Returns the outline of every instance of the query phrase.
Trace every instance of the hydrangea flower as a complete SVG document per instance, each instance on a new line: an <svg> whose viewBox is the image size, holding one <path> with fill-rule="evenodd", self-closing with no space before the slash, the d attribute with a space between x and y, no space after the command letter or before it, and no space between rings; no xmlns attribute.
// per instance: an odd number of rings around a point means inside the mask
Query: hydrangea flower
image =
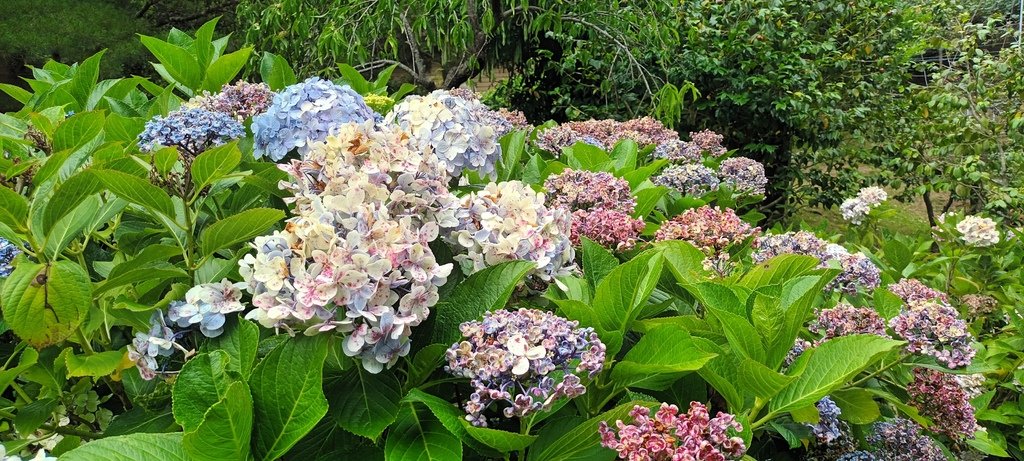
<svg viewBox="0 0 1024 461"><path fill-rule="evenodd" d="M699 163L688 163L670 166L652 179L653 184L667 187L677 191L683 195L700 196L717 189L721 181L713 170Z"/></svg>
<svg viewBox="0 0 1024 461"><path fill-rule="evenodd" d="M887 193L882 189L878 187L868 187L860 190L857 196L847 199L840 205L840 210L844 219L854 224L861 224L872 209L878 206L888 198Z"/></svg>
<svg viewBox="0 0 1024 461"><path fill-rule="evenodd" d="M21 253L19 248L6 239L0 238L0 279L8 277L13 272L14 268L12 265L13 260Z"/></svg>
<svg viewBox="0 0 1024 461"><path fill-rule="evenodd" d="M946 457L935 441L921 433L920 426L909 420L901 418L897 418L890 421L874 423L871 433L867 437L867 441L875 447L875 453L878 458L888 461L947 461Z"/></svg>
<svg viewBox="0 0 1024 461"><path fill-rule="evenodd" d="M294 149L298 149L300 155L305 155L312 144L324 140L339 127L350 122L360 123L376 119L376 113L366 105L362 97L348 86L341 86L317 77L311 77L303 82L288 86L275 96L266 112L253 118L252 130L254 135L254 154L256 158L267 157L278 162Z"/></svg>
<svg viewBox="0 0 1024 461"><path fill-rule="evenodd" d="M969 400L979 396L987 390L985 386L986 378L984 374L980 373L973 373L971 374L958 374L952 375L953 378L967 395L967 399Z"/></svg>
<svg viewBox="0 0 1024 461"><path fill-rule="evenodd" d="M581 237L585 237L605 247L620 251L624 251L633 248L641 232L645 227L644 220L636 219L624 212L604 209L598 209L593 211L583 210L575 211L572 216L571 242L575 246L581 246Z"/></svg>
<svg viewBox="0 0 1024 461"><path fill-rule="evenodd" d="M461 176L463 169L474 171L485 177L496 175L496 164L501 161L501 149L495 127L487 124L479 117L479 112L487 109L482 103L453 96L445 90L437 90L426 96L409 96L393 108L385 117L385 123L397 125L409 133L416 148L422 151L432 151L446 168L449 174L455 177Z"/></svg>
<svg viewBox="0 0 1024 461"><path fill-rule="evenodd" d="M888 286L887 289L901 299L907 304L923 301L936 300L944 302L948 300L946 294L931 288L916 279L910 279L904 278L898 282Z"/></svg>
<svg viewBox="0 0 1024 461"><path fill-rule="evenodd" d="M703 155L708 155L714 157L721 157L727 153L728 149L723 146L724 136L710 130L706 129L705 130L690 133L691 142L695 144L701 151Z"/></svg>
<svg viewBox="0 0 1024 461"><path fill-rule="evenodd" d="M991 296L979 294L969 294L960 297L960 302L966 309L969 316L973 318L983 317L995 312L999 305L998 300Z"/></svg>
<svg viewBox="0 0 1024 461"><path fill-rule="evenodd" d="M386 95L371 94L364 95L364 102L372 109L376 112L381 113L393 107L396 102L394 99Z"/></svg>
<svg viewBox="0 0 1024 461"><path fill-rule="evenodd" d="M245 132L242 124L228 114L196 108L190 109L186 108L171 112L165 117L157 116L145 123L145 127L138 139L138 147L144 152L149 152L162 147L177 147L179 151L191 157L195 157L209 148L244 136Z"/></svg>
<svg viewBox="0 0 1024 461"><path fill-rule="evenodd" d="M605 357L605 347L592 328L578 328L578 322L566 320L549 312L531 309L520 309L516 311L499 310L486 314L482 320L463 323L460 328L464 340L452 345L446 353L447 362L446 371L456 376L470 378L474 391L465 405L466 419L476 426L488 426L484 411L496 402L507 402L502 414L507 418L522 417L549 409L560 398L573 398L586 392L586 387L581 382L581 377L585 376L591 379L601 371Z"/></svg>
<svg viewBox="0 0 1024 461"><path fill-rule="evenodd" d="M837 290L850 295L856 294L861 289L868 291L873 290L879 286L881 281L881 271L867 256L860 252L851 253L843 247L836 244L828 244L825 249L826 259L830 267L836 265L842 270L839 275L827 285L826 290Z"/></svg>
<svg viewBox="0 0 1024 461"><path fill-rule="evenodd" d="M0 461L58 461L57 457L47 455L44 449L38 450L33 458L23 458L20 456L14 454L7 456L6 447L0 444Z"/></svg>
<svg viewBox="0 0 1024 461"><path fill-rule="evenodd" d="M836 461L874 461L879 460L871 453L866 451L860 450L855 451L841 455Z"/></svg>
<svg viewBox="0 0 1024 461"><path fill-rule="evenodd" d="M628 424L620 420L615 422L616 429L612 429L607 422L601 421L599 428L602 446L615 450L619 459L634 461L664 461L687 460L716 461L739 460L747 450L741 437L729 435L729 430L742 432L742 426L733 415L720 412L712 419L706 406L698 402L691 402L688 413L680 414L677 406L663 403L652 418L649 408L637 405L628 413L632 421Z"/></svg>
<svg viewBox="0 0 1024 461"><path fill-rule="evenodd" d="M696 163L701 161L703 149L699 146L692 142L675 139L657 145L652 154L654 158L662 158L674 163Z"/></svg>
<svg viewBox="0 0 1024 461"><path fill-rule="evenodd" d="M241 289L245 287L246 283L233 283L225 278L222 282L202 284L189 289L186 293L184 301L171 302L168 311L168 320L176 323L179 328L186 328L199 323L201 332L204 336L212 338L220 335L226 319L224 314L245 310L241 300Z"/></svg>
<svg viewBox="0 0 1024 461"><path fill-rule="evenodd" d="M547 194L547 206L564 206L571 211L601 209L630 213L634 210L636 202L631 192L628 182L607 172L595 172L580 170L566 169L561 173L548 177L544 184Z"/></svg>
<svg viewBox="0 0 1024 461"><path fill-rule="evenodd" d="M997 244L1000 240L1000 234L995 223L992 219L976 216L968 215L956 225L957 231L961 233L961 238L966 245L973 247L987 247Z"/></svg>
<svg viewBox="0 0 1024 461"><path fill-rule="evenodd" d="M963 440L967 438L973 438L978 426L968 393L964 390L954 376L940 371L922 368L916 368L913 373L914 377L907 387L907 391L910 396L910 404L919 410L921 415L929 417L933 423L931 430L937 433L943 434L954 440Z"/></svg>
<svg viewBox="0 0 1024 461"><path fill-rule="evenodd" d="M956 310L947 304L938 300L910 302L903 311L889 323L898 336L907 341L908 352L932 356L952 369L969 365L976 352L970 344L974 337L967 331L966 322L959 318Z"/></svg>
<svg viewBox="0 0 1024 461"><path fill-rule="evenodd" d="M699 208L687 210L662 224L655 237L657 241L672 240L683 240L692 244L706 255L704 266L724 274L728 268L730 255L727 250L730 246L738 244L760 232L759 228L753 227L741 220L731 208L722 209L706 205Z"/></svg>
<svg viewBox="0 0 1024 461"><path fill-rule="evenodd" d="M827 396L820 400L815 404L819 414L819 422L810 426L819 443L828 444L841 437L844 431L843 427L844 423L839 419L841 412L840 408Z"/></svg>
<svg viewBox="0 0 1024 461"><path fill-rule="evenodd" d="M264 113L270 106L275 94L266 83L251 83L243 81L239 81L232 85L225 84L219 93L213 94L206 92L202 95L193 98L184 105L188 107L194 107L213 112L219 112L231 115L239 121L243 121L256 115Z"/></svg>
<svg viewBox="0 0 1024 461"><path fill-rule="evenodd" d="M176 333L168 327L162 311L157 311L151 316L149 332L137 332L132 342L128 347L128 359L135 363L143 379L150 380L156 376L158 367L157 357L170 357L176 347Z"/></svg>
<svg viewBox="0 0 1024 461"><path fill-rule="evenodd" d="M737 192L758 195L764 195L768 181L763 164L755 160L744 157L733 157L722 161L719 167L718 175L722 183L729 185Z"/></svg>
<svg viewBox="0 0 1024 461"><path fill-rule="evenodd" d="M541 280L548 281L558 275L568 274L572 271L575 254L570 240L571 218L569 211L562 207L546 207L544 194L533 191L527 184L517 181L488 184L483 190L463 196L456 215L459 224L445 238L457 248L455 259L460 263L467 274L507 261L520 260L535 262L537 268L532 273Z"/></svg>
<svg viewBox="0 0 1024 461"><path fill-rule="evenodd" d="M585 142L606 150L613 148L618 142L624 139L631 139L641 146L652 145L658 145L678 139L678 134L651 117L645 117L622 122L609 119L601 120L591 120L566 123L543 130L538 135L536 141L537 146L556 155L560 154L562 149L570 147L578 142Z"/></svg>
<svg viewBox="0 0 1024 461"><path fill-rule="evenodd" d="M822 335L819 344L830 339L855 334L871 334L884 337L888 337L886 330L886 321L877 312L870 308L857 308L845 302L841 302L831 309L823 309L818 312L817 317L809 326L809 330Z"/></svg>
<svg viewBox="0 0 1024 461"><path fill-rule="evenodd" d="M532 130L533 126L528 122L523 112L504 108L492 109L481 103L481 95L472 90L464 88L457 88L449 91L451 95L461 98L474 103L479 103L474 105L474 111L480 119L483 124L493 126L496 132L496 135L499 139L510 132L518 130Z"/></svg>
<svg viewBox="0 0 1024 461"><path fill-rule="evenodd" d="M783 366L784 368L788 368L807 350L812 348L813 344L808 340L801 338L797 338L794 344L784 359Z"/></svg>
<svg viewBox="0 0 1024 461"><path fill-rule="evenodd" d="M348 356L359 356L366 370L376 373L408 353L411 328L422 322L438 299L437 288L444 284L453 266L438 264L428 244L439 236L440 228L458 224L454 217L456 198L447 191L448 176L432 154L413 151L404 132L376 127L371 123L342 125L323 142L312 144L304 158L279 167L290 174L293 182L281 185L292 193L293 216L282 231L254 239L253 248L257 251L242 258L240 271L256 308L246 315L264 326L314 334L334 330L346 335L342 348Z"/></svg>
<svg viewBox="0 0 1024 461"><path fill-rule="evenodd" d="M781 234L768 234L758 237L754 242L753 246L755 250L752 254L752 258L755 263L761 263L778 256L785 254L793 254L811 256L821 260L823 267L827 266L828 255L825 251L829 243L817 237L814 233L806 231L798 231Z"/></svg>

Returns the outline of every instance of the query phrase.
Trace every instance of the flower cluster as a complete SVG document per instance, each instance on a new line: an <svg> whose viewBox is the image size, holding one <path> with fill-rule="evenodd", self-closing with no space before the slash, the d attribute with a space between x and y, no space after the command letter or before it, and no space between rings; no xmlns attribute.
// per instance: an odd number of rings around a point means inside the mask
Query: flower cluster
<svg viewBox="0 0 1024 461"><path fill-rule="evenodd" d="M410 96L395 106L385 117L385 123L398 125L410 134L414 146L422 151L432 151L451 176L459 177L464 169L474 171L483 176L493 176L502 154L496 129L480 118L479 113L487 108L478 101L467 100L453 95L443 90L437 90L426 96Z"/></svg>
<svg viewBox="0 0 1024 461"><path fill-rule="evenodd" d="M874 423L872 431L867 437L867 441L875 447L874 454L880 459L888 461L946 461L947 459L942 450L935 441L921 433L920 426L910 420L899 418L889 421Z"/></svg>
<svg viewBox="0 0 1024 461"><path fill-rule="evenodd" d="M652 154L654 158L662 158L674 163L694 163L699 162L702 158L703 149L702 149L694 143L677 139L658 144L655 148Z"/></svg>
<svg viewBox="0 0 1024 461"><path fill-rule="evenodd" d="M916 279L908 279L904 278L898 282L887 286L888 290L903 300L904 303L908 304L916 302L935 300L946 302L947 298L946 294L931 288Z"/></svg>
<svg viewBox="0 0 1024 461"><path fill-rule="evenodd" d="M860 224L873 208L877 207L888 198L887 193L882 189L878 187L868 187L860 190L857 196L847 199L840 205L840 210L844 219L854 224Z"/></svg>
<svg viewBox="0 0 1024 461"><path fill-rule="evenodd" d="M176 323L179 328L187 328L198 323L202 335L212 338L220 335L226 319L224 314L241 311L245 308L241 301L241 289L245 287L245 283L233 283L225 279L218 283L209 283L196 286L188 290L183 301L172 302L168 309L168 321Z"/></svg>
<svg viewBox="0 0 1024 461"><path fill-rule="evenodd" d="M748 238L759 233L760 229L752 226L741 220L731 208L722 209L706 205L699 208L687 210L662 224L655 237L657 241L672 240L685 240L704 252L707 257L704 262L706 268L713 268L723 274L726 270L730 255L727 250L732 245L741 243Z"/></svg>
<svg viewBox="0 0 1024 461"><path fill-rule="evenodd" d="M628 214L618 211L603 209L598 209L593 211L581 210L575 211L572 216L571 241L573 245L580 246L580 237L585 237L602 246L620 251L628 250L634 247L641 231L646 227L643 220L634 218Z"/></svg>
<svg viewBox="0 0 1024 461"><path fill-rule="evenodd" d="M244 136L245 130L241 123L228 114L196 108L183 108L170 113L165 117L157 116L145 123L145 128L138 138L138 147L144 152L149 152L162 147L176 147L183 153L193 158L209 148Z"/></svg>
<svg viewBox="0 0 1024 461"><path fill-rule="evenodd" d="M991 296L978 294L969 294L960 297L960 303L966 308L968 315L972 318L976 318L983 317L992 313L998 308L999 304L998 300Z"/></svg>
<svg viewBox="0 0 1024 461"><path fill-rule="evenodd" d="M371 94L364 95L364 102L372 109L376 112L381 113L393 107L396 102L394 99L386 95Z"/></svg>
<svg viewBox="0 0 1024 461"><path fill-rule="evenodd" d="M768 182L763 164L750 158L742 157L733 157L722 161L719 167L718 175L723 183L728 185L738 192L756 195L764 195L766 186Z"/></svg>
<svg viewBox="0 0 1024 461"><path fill-rule="evenodd" d="M240 270L256 308L246 315L267 327L304 330L307 335L334 330L347 335L342 348L348 356L359 356L368 372L378 372L408 353L411 328L423 321L438 298L437 288L444 284L453 267L437 263L428 244L437 238L441 227L453 226L456 198L447 191L448 176L433 156L413 151L404 132L374 127L372 122L342 125L326 141L313 144L303 159L281 166L294 180L281 186L292 193L293 215L283 231L254 239L255 254L245 255Z"/></svg>
<svg viewBox="0 0 1024 461"><path fill-rule="evenodd" d="M910 302L903 311L889 323L897 335L907 341L907 350L912 353L930 355L951 368L965 367L970 363L976 352L971 346L972 336L967 330L967 324L958 317L957 311L947 304L938 300Z"/></svg>
<svg viewBox="0 0 1024 461"><path fill-rule="evenodd" d="M667 187L675 190L684 195L700 196L717 189L721 181L713 170L699 163L688 163L670 166L652 179L653 184Z"/></svg>
<svg viewBox="0 0 1024 461"><path fill-rule="evenodd" d="M803 338L797 338L794 344L784 359L783 367L788 368L807 350L813 348L813 343Z"/></svg>
<svg viewBox="0 0 1024 461"><path fill-rule="evenodd" d="M224 85L219 93L213 94L206 92L201 96L196 97L185 103L185 107L194 107L203 109L213 112L218 112L228 114L241 121L263 113L270 107L274 94L266 83L251 83L243 81L239 81L232 85Z"/></svg>
<svg viewBox="0 0 1024 461"><path fill-rule="evenodd" d="M533 126L528 122L523 112L512 110L505 108L492 109L481 103L481 98L479 94L472 90L464 88L459 88L448 91L451 95L476 103L474 110L483 123L494 127L497 137L500 138L513 131L520 130L532 130Z"/></svg>
<svg viewBox="0 0 1024 461"><path fill-rule="evenodd" d="M620 420L615 422L616 429L612 429L607 422L601 421L599 428L602 446L615 450L618 454L619 459L634 461L666 461L687 460L720 461L740 459L747 450L741 437L729 436L729 430L742 431L742 427L733 415L721 412L711 419L708 408L699 402L691 402L689 412L680 414L677 406L663 403L652 418L649 408L637 405L630 411L631 423L627 424Z"/></svg>
<svg viewBox="0 0 1024 461"><path fill-rule="evenodd" d="M483 414L488 407L497 402L505 402L509 405L502 410L506 418L523 417L533 413L550 409L555 402L562 398L573 398L587 392L581 381L582 376L592 378L601 371L605 358L605 347L592 328L577 328L579 322L566 320L549 312L531 309L520 309L516 311L499 310L486 314L482 320L463 323L460 328L464 340L452 345L446 352L447 363L446 371L456 376L470 378L474 391L465 405L466 419L476 426L487 426L487 418Z"/></svg>
<svg viewBox="0 0 1024 461"><path fill-rule="evenodd" d="M289 86L274 96L272 103L266 112L253 118L254 154L256 158L267 157L278 162L294 149L298 149L300 155L305 155L312 144L324 140L339 127L350 122L360 123L375 119L377 114L366 105L362 97L348 86L340 86L329 81L313 77L302 82Z"/></svg>
<svg viewBox="0 0 1024 461"><path fill-rule="evenodd" d="M611 149L620 141L626 139L631 139L641 146L650 145L658 145L678 139L678 134L651 117L644 117L623 122L608 119L602 120L591 120L565 123L542 131L538 134L536 141L537 146L556 155L560 154L561 150L580 142L591 144L606 150Z"/></svg>
<svg viewBox="0 0 1024 461"><path fill-rule="evenodd" d="M0 278L8 277L13 271L14 269L12 265L13 260L21 253L20 249L9 241L0 237Z"/></svg>
<svg viewBox="0 0 1024 461"><path fill-rule="evenodd" d="M861 450L857 450L849 453L846 453L839 457L836 461L875 461L879 459L869 452Z"/></svg>
<svg viewBox="0 0 1024 461"><path fill-rule="evenodd" d="M151 317L149 332L137 332L128 348L128 358L136 365L142 378L146 380L151 380L157 375L159 366L156 360L160 357L170 357L175 349L185 350L175 342L178 336L167 324L163 311L155 311Z"/></svg>
<svg viewBox="0 0 1024 461"><path fill-rule="evenodd" d="M488 184L483 190L462 196L460 207L456 210L457 227L446 235L445 239L461 250L455 257L466 273L471 273L502 262L517 260L532 261L537 267L533 274L546 282L555 276L569 273L572 269L575 255L570 239L571 225L571 214L564 207L546 207L544 194L533 191L527 184L517 181Z"/></svg>
<svg viewBox="0 0 1024 461"><path fill-rule="evenodd" d="M635 207L635 202L627 182L606 172L594 172L568 169L559 174L551 176L545 181L545 188L548 192L547 203L551 207L562 206L572 211L572 225L571 236L572 244L578 246L581 235L604 246L620 250L632 248L644 227L644 221L630 216Z"/></svg>
<svg viewBox="0 0 1024 461"><path fill-rule="evenodd" d="M707 129L690 133L691 142L697 146L701 151L703 155L708 155L714 157L720 157L726 154L728 151L723 145L724 136Z"/></svg>
<svg viewBox="0 0 1024 461"><path fill-rule="evenodd" d="M957 231L961 233L961 238L966 245L974 247L986 247L994 245L998 243L1000 239L1000 234L995 223L992 219L976 216L967 216L956 225Z"/></svg>
<svg viewBox="0 0 1024 461"><path fill-rule="evenodd" d="M841 410L827 395L815 404L819 414L819 422L810 426L819 443L825 444L829 444L843 436L845 423L840 420Z"/></svg>
<svg viewBox="0 0 1024 461"><path fill-rule="evenodd" d="M819 310L816 320L809 325L809 330L816 332L822 336L818 344L833 338L856 334L871 334L884 337L888 337L886 330L886 322L877 312L870 308L856 308L844 301L832 308Z"/></svg>
<svg viewBox="0 0 1024 461"><path fill-rule="evenodd" d="M40 449L32 458L23 458L17 455L7 455L6 451L6 447L0 444L0 461L57 461L57 457L47 455L44 449Z"/></svg>
<svg viewBox="0 0 1024 461"><path fill-rule="evenodd" d="M761 263L778 256L785 254L793 254L811 256L822 261L822 267L828 267L826 250L828 242L807 231L798 231L781 234L766 234L756 239L753 245L755 249L751 256L755 263Z"/></svg>
<svg viewBox="0 0 1024 461"><path fill-rule="evenodd" d="M837 290L850 295L856 294L862 288L869 291L879 287L881 280L881 271L867 256L860 252L850 253L846 248L836 244L828 244L825 249L826 256L825 261L829 261L829 267L836 262L841 272L825 289Z"/></svg>
<svg viewBox="0 0 1024 461"><path fill-rule="evenodd" d="M907 391L910 396L910 404L919 410L921 415L931 418L933 423L931 427L934 432L943 434L954 440L962 440L966 438L973 438L974 434L978 427L968 393L961 386L954 376L940 371L922 368L916 368L913 373L914 377L907 387Z"/></svg>

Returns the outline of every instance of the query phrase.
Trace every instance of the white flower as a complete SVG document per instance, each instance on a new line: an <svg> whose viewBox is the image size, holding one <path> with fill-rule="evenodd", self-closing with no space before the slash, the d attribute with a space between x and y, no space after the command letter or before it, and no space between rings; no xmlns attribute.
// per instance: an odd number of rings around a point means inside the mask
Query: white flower
<svg viewBox="0 0 1024 461"><path fill-rule="evenodd" d="M1000 240L1000 234L995 223L992 219L976 216L966 216L963 220L958 223L956 227L957 231L962 234L962 239L968 246L979 247L987 247L997 244Z"/></svg>

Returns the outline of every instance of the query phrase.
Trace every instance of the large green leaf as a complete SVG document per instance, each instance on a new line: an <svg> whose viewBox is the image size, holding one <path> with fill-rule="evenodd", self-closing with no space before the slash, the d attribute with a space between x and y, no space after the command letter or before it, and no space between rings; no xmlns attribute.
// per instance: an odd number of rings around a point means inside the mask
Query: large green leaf
<svg viewBox="0 0 1024 461"><path fill-rule="evenodd" d="M89 442L60 456L59 461L138 461L143 460L176 461L191 461L185 452L182 440L182 433L169 433L161 434L139 433L101 439Z"/></svg>
<svg viewBox="0 0 1024 461"><path fill-rule="evenodd" d="M106 351L88 355L78 355L71 353L66 354L67 377L82 377L86 376L95 377L101 377L111 374L116 368L122 359L124 353L120 351Z"/></svg>
<svg viewBox="0 0 1024 461"><path fill-rule="evenodd" d="M27 199L23 196L5 187L0 187L0 223L5 224L13 229L25 229L29 207Z"/></svg>
<svg viewBox="0 0 1024 461"><path fill-rule="evenodd" d="M73 150L79 147L83 146L91 141L102 132L104 124L104 112L93 111L76 114L66 120L59 125L54 133L53 139L52 152L58 152L68 150Z"/></svg>
<svg viewBox="0 0 1024 461"><path fill-rule="evenodd" d="M402 385L391 371L374 374L370 373L358 365L346 371L334 381L339 385L330 387L330 409L339 426L352 433L375 440L397 419L402 395Z"/></svg>
<svg viewBox="0 0 1024 461"><path fill-rule="evenodd" d="M190 92L199 89L202 81L202 69L193 54L183 48L153 37L141 36L140 40L147 49L160 61L162 69L178 83L184 85L184 89Z"/></svg>
<svg viewBox="0 0 1024 461"><path fill-rule="evenodd" d="M403 403L396 422L389 432L385 446L385 461L462 461L462 444L457 437L450 432L428 411L424 409L418 409L411 403Z"/></svg>
<svg viewBox="0 0 1024 461"><path fill-rule="evenodd" d="M532 444L537 437L534 436L487 428L472 426L468 422L464 422L465 427L469 435L485 445L503 453L507 453L524 449Z"/></svg>
<svg viewBox="0 0 1024 461"><path fill-rule="evenodd" d="M776 398L771 401L770 409L774 412L783 412L813 404L848 381L887 353L904 343L874 335L852 335L829 340L817 347L814 354L810 357L798 379L782 390Z"/></svg>
<svg viewBox="0 0 1024 461"><path fill-rule="evenodd" d="M639 147L636 142L628 138L624 138L615 144L610 154L612 160L612 164L616 172L622 174L634 170L636 167L637 158Z"/></svg>
<svg viewBox="0 0 1024 461"><path fill-rule="evenodd" d="M425 392L419 389L411 389L404 399L405 402L416 402L424 405L439 421L449 431L465 444L486 457L501 457L499 452L483 444L469 434L469 425L461 408L442 398Z"/></svg>
<svg viewBox="0 0 1024 461"><path fill-rule="evenodd" d="M24 263L20 264L4 283L0 295L4 320L14 333L31 345L40 348L60 342L71 336L85 318L92 304L92 289L89 276L81 266L69 261L59 261L48 265Z"/></svg>
<svg viewBox="0 0 1024 461"><path fill-rule="evenodd" d="M169 195L163 190L144 179L124 172L113 170L94 170L93 174L103 183L106 188L123 199L169 218L175 217L174 205Z"/></svg>
<svg viewBox="0 0 1024 461"><path fill-rule="evenodd" d="M746 273L740 280L740 284L752 290L764 286L780 283L805 274L818 266L819 262L816 258L804 255L784 254L759 264Z"/></svg>
<svg viewBox="0 0 1024 461"><path fill-rule="evenodd" d="M459 327L463 322L479 319L485 312L503 308L506 304L516 286L529 271L535 268L535 264L527 261L513 261L496 265L472 274L464 280L440 303L433 310L434 325L430 343L451 344L460 338Z"/></svg>
<svg viewBox="0 0 1024 461"><path fill-rule="evenodd" d="M241 162L241 153L236 142L231 142L211 149L198 155L194 160L191 166L192 181L196 190L200 191L233 170Z"/></svg>
<svg viewBox="0 0 1024 461"><path fill-rule="evenodd" d="M226 84L231 82L242 69L248 60L252 50L250 46L230 53L223 55L218 58L207 68L206 75L202 87L206 90L212 92L220 91L221 87Z"/></svg>
<svg viewBox="0 0 1024 461"><path fill-rule="evenodd" d="M657 251L649 251L637 256L609 272L596 287L593 305L601 307L596 310L597 316L603 330L622 333L626 332L631 322L635 319L640 308L649 298L657 283L663 266L664 259ZM618 351L608 351L613 354Z"/></svg>
<svg viewBox="0 0 1024 461"><path fill-rule="evenodd" d="M864 389L854 388L849 389L843 389L831 392L829 396L836 404L840 408L842 419L854 424L869 424L879 419L881 415L879 405L873 398L873 394Z"/></svg>
<svg viewBox="0 0 1024 461"><path fill-rule="evenodd" d="M632 216L639 218L646 218L654 209L662 198L669 192L668 188L661 186L656 186L643 189L634 193L637 203Z"/></svg>
<svg viewBox="0 0 1024 461"><path fill-rule="evenodd" d="M101 183L92 173L84 172L72 176L62 183L47 204L43 216L43 229L49 229L61 218L73 210L89 196L98 193L101 189Z"/></svg>
<svg viewBox="0 0 1024 461"><path fill-rule="evenodd" d="M175 382L172 391L172 403L175 419L181 425L185 432L195 431L203 421L206 413L212 406L224 398L230 385L236 380L227 375L227 365L230 359L226 352L217 350L212 352L199 354L191 359L184 365Z"/></svg>
<svg viewBox="0 0 1024 461"><path fill-rule="evenodd" d="M610 252L600 245L585 237L581 237L582 251L582 262L584 275L586 279L592 287L596 287L603 278L620 264L619 260Z"/></svg>
<svg viewBox="0 0 1024 461"><path fill-rule="evenodd" d="M208 341L204 346L205 351L219 350L225 352L230 359L227 365L227 370L238 374L247 380L255 364L256 356L259 340L259 327L252 322L239 317L238 322L234 327L229 327L225 333Z"/></svg>
<svg viewBox="0 0 1024 461"><path fill-rule="evenodd" d="M236 381L227 388L222 399L210 407L206 413L203 421L195 430L184 434L183 441L185 450L194 461L249 460L251 435L253 428L253 401L247 384L243 381Z"/></svg>
<svg viewBox="0 0 1024 461"><path fill-rule="evenodd" d="M634 387L655 390L663 390L684 374L701 369L715 354L704 352L695 345L687 332L676 326L666 325L648 332L613 368L611 377L616 386L623 388Z"/></svg>
<svg viewBox="0 0 1024 461"><path fill-rule="evenodd" d="M708 279L708 271L704 268L703 263L705 256L702 252L688 242L677 240L669 240L655 244L655 248L659 249L665 258L665 264L678 283L686 285L700 282Z"/></svg>
<svg viewBox="0 0 1024 461"><path fill-rule="evenodd" d="M501 139L502 149L501 168L499 172L499 180L505 181L514 179L514 175L521 164L521 159L526 150L526 141L527 131L517 130L508 134Z"/></svg>
<svg viewBox="0 0 1024 461"><path fill-rule="evenodd" d="M256 423L254 428L253 445L253 456L259 460L274 460L284 454L319 422L327 412L328 404L322 389L322 372L327 353L327 341L322 336L312 337L296 337L284 342L275 348L254 369L249 381L254 401Z"/></svg>
<svg viewBox="0 0 1024 461"><path fill-rule="evenodd" d="M296 83L296 76L285 59L275 54L268 52L264 52L260 64L260 74L262 81L266 83L275 91L279 91L285 87Z"/></svg>
<svg viewBox="0 0 1024 461"><path fill-rule="evenodd" d="M46 235L43 247L48 258L55 259L71 241L80 236L95 219L102 203L98 196L89 196L73 210L55 223L53 227L46 230Z"/></svg>
<svg viewBox="0 0 1024 461"><path fill-rule="evenodd" d="M79 104L78 109L84 111L87 107L87 102L93 88L97 83L99 75L99 67L101 59L106 50L102 50L78 64L75 73L70 82L69 87L69 91Z"/></svg>
<svg viewBox="0 0 1024 461"><path fill-rule="evenodd" d="M277 223L284 219L285 215L282 210L267 208L253 208L234 215L216 222L203 230L200 236L200 247L203 255L210 255L217 251L238 243L248 241L255 237L263 234Z"/></svg>

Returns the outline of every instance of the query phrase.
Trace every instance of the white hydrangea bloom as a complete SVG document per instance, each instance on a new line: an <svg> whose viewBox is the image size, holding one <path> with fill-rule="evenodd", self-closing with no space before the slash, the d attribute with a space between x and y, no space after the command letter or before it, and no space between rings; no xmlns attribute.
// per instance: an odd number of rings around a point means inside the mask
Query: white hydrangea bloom
<svg viewBox="0 0 1024 461"><path fill-rule="evenodd" d="M968 246L979 247L987 247L997 244L1000 240L1000 235L995 222L991 219L983 217L969 215L959 222L956 227L957 231L961 233L961 238Z"/></svg>
<svg viewBox="0 0 1024 461"><path fill-rule="evenodd" d="M861 224L873 208L877 207L883 203L888 197L887 192L879 187L872 186L860 190L857 196L847 199L840 205L840 210L844 219L854 224Z"/></svg>

